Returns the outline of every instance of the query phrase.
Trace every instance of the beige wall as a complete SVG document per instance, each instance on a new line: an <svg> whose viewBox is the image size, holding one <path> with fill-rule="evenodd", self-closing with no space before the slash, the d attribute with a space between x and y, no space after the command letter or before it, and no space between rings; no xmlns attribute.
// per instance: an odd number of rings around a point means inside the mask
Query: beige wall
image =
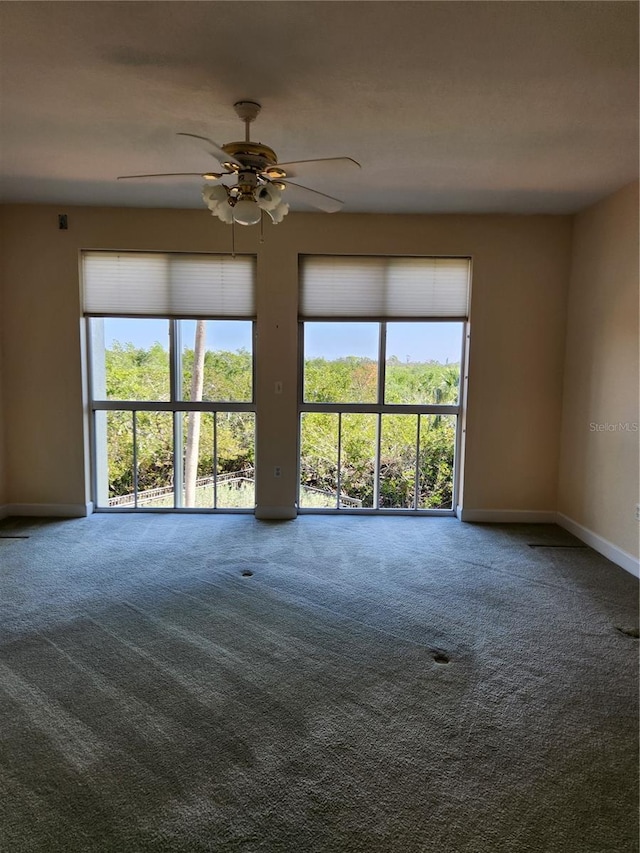
<svg viewBox="0 0 640 853"><path fill-rule="evenodd" d="M2 384L3 380L2 371L2 346L0 341L0 518L4 517L7 500L5 465L4 436L4 416L3 399ZM0 307L0 316L1 314L1 305Z"/></svg>
<svg viewBox="0 0 640 853"><path fill-rule="evenodd" d="M296 490L297 253L440 254L473 256L472 319L464 494L464 508L553 512L556 508L567 286L571 251L571 217L552 216L414 216L291 214L279 227L267 226L264 245L257 244L258 229L238 229L239 250L258 253L258 469L258 503L264 511L292 509ZM81 248L101 248L229 252L231 231L204 211L73 208L16 205L4 208L6 293L2 332L5 342L5 425L7 448L7 501L13 504L83 505L89 498L82 375L78 253ZM69 214L69 231L57 231L57 213ZM276 397L272 390L276 379L284 383L284 394ZM280 481L268 476L276 464L283 468Z"/></svg>
<svg viewBox="0 0 640 853"><path fill-rule="evenodd" d="M4 344L2 319L4 314L3 303L3 280L2 271L0 268L0 519L4 516L5 512L4 508L7 502L6 491L5 457L4 444L4 418L3 395L3 354ZM0 233L0 259L3 254L3 242L1 232Z"/></svg>
<svg viewBox="0 0 640 853"><path fill-rule="evenodd" d="M631 555L638 557L638 524L634 516L638 501L639 433L631 430L639 422L638 317L638 183L629 186L581 213L574 219L573 256L569 295L558 507L562 514ZM629 431L619 428L619 424L629 424Z"/></svg>

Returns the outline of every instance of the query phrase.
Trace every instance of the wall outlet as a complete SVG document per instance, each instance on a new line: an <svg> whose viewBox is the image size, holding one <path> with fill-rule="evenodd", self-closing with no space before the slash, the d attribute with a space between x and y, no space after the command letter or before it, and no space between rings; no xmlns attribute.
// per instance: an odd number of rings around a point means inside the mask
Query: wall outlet
<svg viewBox="0 0 640 853"><path fill-rule="evenodd" d="M281 467L279 466L275 466L274 469L274 478L280 478L281 476Z"/></svg>
<svg viewBox="0 0 640 853"><path fill-rule="evenodd" d="M635 510L635 517L636 521L640 521L640 504L637 504Z"/></svg>

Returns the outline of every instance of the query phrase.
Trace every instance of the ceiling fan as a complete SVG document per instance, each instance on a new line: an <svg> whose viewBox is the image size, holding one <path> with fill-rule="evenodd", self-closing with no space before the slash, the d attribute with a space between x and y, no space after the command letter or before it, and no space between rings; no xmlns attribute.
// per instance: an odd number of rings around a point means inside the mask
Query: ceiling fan
<svg viewBox="0 0 640 853"><path fill-rule="evenodd" d="M234 104L236 114L245 124L245 140L219 145L209 138L190 133L178 133L178 135L199 140L207 152L220 164L222 171L213 171L119 176L118 180L177 177L199 177L207 181L215 181L220 183L204 185L202 197L212 213L228 224L252 225L260 222L263 209L275 223L281 222L289 210L289 201L298 200L325 212L337 212L345 203L336 198L293 182L289 179L309 173L338 175L342 172L360 168L360 163L349 157L336 157L279 163L275 152L269 146L250 140L250 126L262 108L258 102L241 100Z"/></svg>

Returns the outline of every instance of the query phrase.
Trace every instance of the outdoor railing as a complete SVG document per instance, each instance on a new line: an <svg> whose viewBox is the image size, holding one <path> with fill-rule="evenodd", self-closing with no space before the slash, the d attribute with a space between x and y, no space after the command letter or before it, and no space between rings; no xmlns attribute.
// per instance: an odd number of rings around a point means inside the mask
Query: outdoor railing
<svg viewBox="0 0 640 853"><path fill-rule="evenodd" d="M254 482L254 467L249 467L238 471L221 473L215 477L211 476L196 479L196 488L212 485L216 482L220 484L230 484L242 482ZM174 493L174 485L158 487L137 492L137 506L147 504L166 496ZM136 496L134 492L124 495L116 496L109 499L108 506L113 507L132 506L136 504Z"/></svg>
<svg viewBox="0 0 640 853"><path fill-rule="evenodd" d="M143 490L137 492L137 504L135 492L110 498L108 503L109 507L120 507L148 505L162 498L174 494L174 485ZM238 471L221 473L215 477L211 476L196 479L196 488L223 484L228 485L244 483L254 483L254 467L248 467ZM340 506L358 508L362 508L362 500L342 494L339 496ZM338 496L335 491L321 489L309 486L303 486L305 491L325 496L337 501Z"/></svg>
<svg viewBox="0 0 640 853"><path fill-rule="evenodd" d="M344 507L349 507L362 508L362 500L342 494L340 496L340 505ZM305 491L323 495L323 496L330 497L337 501L337 494L335 491L318 489L317 487L303 486Z"/></svg>

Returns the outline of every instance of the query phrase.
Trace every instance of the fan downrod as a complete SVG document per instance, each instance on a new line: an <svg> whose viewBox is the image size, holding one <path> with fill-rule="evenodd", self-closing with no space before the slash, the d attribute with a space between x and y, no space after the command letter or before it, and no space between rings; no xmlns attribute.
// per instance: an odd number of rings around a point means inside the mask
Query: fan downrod
<svg viewBox="0 0 640 853"><path fill-rule="evenodd" d="M245 123L245 141L250 142L250 133L249 131L250 123L254 121L261 110L261 106L258 102L241 100L234 104L234 108L238 117Z"/></svg>

